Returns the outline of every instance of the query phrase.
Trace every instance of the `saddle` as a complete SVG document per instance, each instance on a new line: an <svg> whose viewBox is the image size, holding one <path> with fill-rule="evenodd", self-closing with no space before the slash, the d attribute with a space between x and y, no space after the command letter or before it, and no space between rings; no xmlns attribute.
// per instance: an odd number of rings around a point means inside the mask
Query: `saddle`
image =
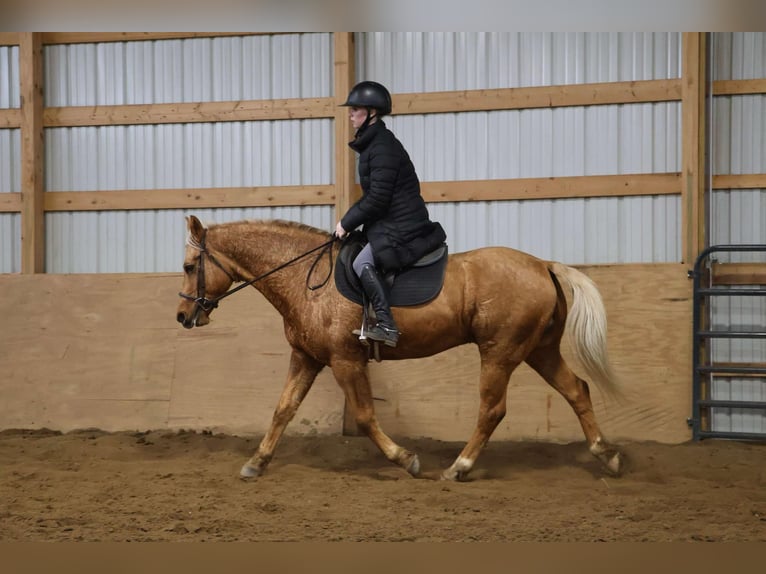
<svg viewBox="0 0 766 574"><path fill-rule="evenodd" d="M434 299L442 289L448 258L448 248L445 242L434 251L424 256L411 266L399 271L386 274L383 277L389 288L389 306L394 307L401 307L421 305ZM348 299L360 305L365 305L365 299L361 284L351 264L367 242L363 233L355 231L349 234L341 247L337 260L334 275L337 290Z"/></svg>

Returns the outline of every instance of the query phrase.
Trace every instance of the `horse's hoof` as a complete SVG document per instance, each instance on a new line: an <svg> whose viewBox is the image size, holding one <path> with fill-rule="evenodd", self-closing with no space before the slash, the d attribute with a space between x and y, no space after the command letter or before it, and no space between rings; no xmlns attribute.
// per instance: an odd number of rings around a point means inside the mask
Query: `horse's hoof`
<svg viewBox="0 0 766 574"><path fill-rule="evenodd" d="M467 480L467 472L463 471L457 471L451 468L448 468L442 472L440 479L443 480L455 482L463 482Z"/></svg>
<svg viewBox="0 0 766 574"><path fill-rule="evenodd" d="M262 470L247 463L240 469L240 479L245 480L249 480L254 479L258 477L262 474Z"/></svg>
<svg viewBox="0 0 766 574"><path fill-rule="evenodd" d="M414 477L418 477L420 474L420 465L419 458L416 454L412 454L409 461L405 466L405 470Z"/></svg>
<svg viewBox="0 0 766 574"><path fill-rule="evenodd" d="M622 456L619 452L615 452L615 453L609 460L605 462L605 466L608 472L614 477L618 477L622 474L623 466Z"/></svg>

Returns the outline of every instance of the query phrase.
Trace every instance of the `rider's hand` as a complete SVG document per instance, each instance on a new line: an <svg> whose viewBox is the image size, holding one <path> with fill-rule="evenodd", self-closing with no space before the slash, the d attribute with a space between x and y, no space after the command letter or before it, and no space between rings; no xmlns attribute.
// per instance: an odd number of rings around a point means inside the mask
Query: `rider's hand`
<svg viewBox="0 0 766 574"><path fill-rule="evenodd" d="M345 236L347 232L346 231L342 226L340 222L338 222L336 226L335 232L336 238L337 236L340 240L341 239Z"/></svg>

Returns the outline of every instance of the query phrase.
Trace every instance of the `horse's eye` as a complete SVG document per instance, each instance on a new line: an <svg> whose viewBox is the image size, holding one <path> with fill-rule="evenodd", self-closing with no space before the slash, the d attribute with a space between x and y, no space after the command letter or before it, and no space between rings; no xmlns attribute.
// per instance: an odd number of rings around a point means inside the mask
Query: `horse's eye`
<svg viewBox="0 0 766 574"><path fill-rule="evenodd" d="M195 265L193 264L184 264L183 268L185 273L190 274L194 271Z"/></svg>

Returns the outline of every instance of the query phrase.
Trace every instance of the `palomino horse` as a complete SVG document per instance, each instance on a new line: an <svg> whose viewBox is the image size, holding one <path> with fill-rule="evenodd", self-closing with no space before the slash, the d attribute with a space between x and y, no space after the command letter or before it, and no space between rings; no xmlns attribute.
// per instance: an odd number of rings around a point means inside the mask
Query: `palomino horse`
<svg viewBox="0 0 766 574"><path fill-rule="evenodd" d="M445 480L464 480L506 411L506 391L512 371L524 360L566 399L578 417L591 452L611 475L621 473L622 455L604 441L595 418L587 383L572 372L560 354L560 342L566 326L572 335L574 353L591 378L605 391L617 391L606 354L606 314L600 294L590 279L576 269L554 262L547 262L511 248L491 247L449 255L443 289L436 298L424 305L392 309L402 333L397 348L381 347L381 360L427 357L464 343L476 343L480 354L480 405L476 428L454 463L441 474ZM241 478L253 478L263 473L272 458L278 441L322 368L329 365L354 414L357 425L389 459L416 477L420 471L419 458L386 435L376 419L368 371L368 350L352 333L361 323L362 307L341 296L331 281L320 289L307 290L307 277L315 268L308 254L323 246L337 254L339 246L328 233L302 224L280 221L248 221L203 226L197 218L189 215L182 290L176 319L186 328L208 324L210 313L234 282L252 283L283 316L286 336L292 349L287 379L270 426L253 457L241 467ZM562 284L572 289L572 309L568 311Z"/></svg>

